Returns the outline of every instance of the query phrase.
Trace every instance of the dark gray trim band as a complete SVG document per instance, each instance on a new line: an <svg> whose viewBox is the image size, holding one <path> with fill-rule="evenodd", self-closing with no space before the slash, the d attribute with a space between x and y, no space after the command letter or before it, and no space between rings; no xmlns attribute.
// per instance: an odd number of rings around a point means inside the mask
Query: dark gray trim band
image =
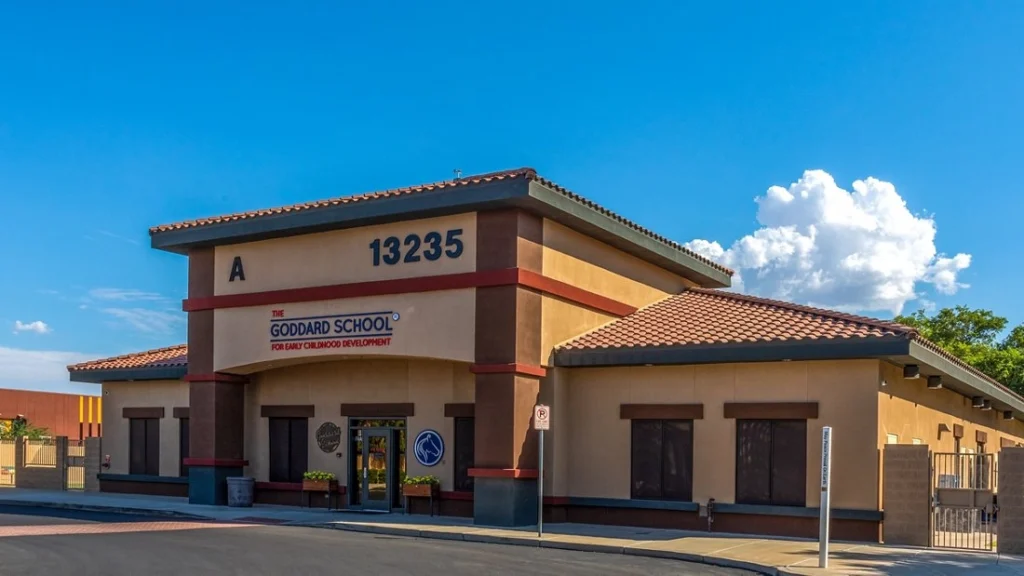
<svg viewBox="0 0 1024 576"><path fill-rule="evenodd" d="M584 497L569 497L567 503L571 506L615 508L657 510L669 510L689 512L695 512L699 510L699 504L694 502L649 500L639 500Z"/></svg>
<svg viewBox="0 0 1024 576"><path fill-rule="evenodd" d="M738 504L716 503L713 508L715 513L773 516L804 517L818 518L821 510L817 507L800 507ZM837 509L833 508L830 513L833 519L846 520L856 520L878 522L882 521L884 515L882 511L853 509Z"/></svg>
<svg viewBox="0 0 1024 576"><path fill-rule="evenodd" d="M188 477L157 476L132 474L117 474L101 473L96 476L101 481L135 482L146 483L184 484L188 484Z"/></svg>
<svg viewBox="0 0 1024 576"><path fill-rule="evenodd" d="M170 367L137 368L131 369L99 370L69 371L70 381L74 382L97 383L120 381L174 380L181 380L187 373L187 366L174 366Z"/></svg>
<svg viewBox="0 0 1024 576"><path fill-rule="evenodd" d="M536 181L531 181L529 188L529 199L522 203L524 207L618 248L642 259L656 264L694 281L703 287L714 288L731 286L731 276L699 260L690 254L647 235L615 219L577 201Z"/></svg>
<svg viewBox="0 0 1024 576"><path fill-rule="evenodd" d="M661 365L761 362L792 360L827 360L873 358L907 354L910 342L904 338L873 338L871 339L827 341L808 341L792 343L757 343L706 345L695 345L587 350L563 350L555 352L555 365L559 367L575 367Z"/></svg>
<svg viewBox="0 0 1024 576"><path fill-rule="evenodd" d="M1024 413L1024 399L1002 386L995 384L952 361L940 354L916 342L910 342L909 355L920 362L938 370L955 380L961 382L973 392L992 399L993 403L1001 405L993 408L1000 409L1004 406L1019 413ZM944 381L944 387L953 388Z"/></svg>
<svg viewBox="0 0 1024 576"><path fill-rule="evenodd" d="M153 248L184 254L191 248L237 243L371 225L403 219L425 218L476 211L483 208L498 207L516 197L527 195L527 181L525 177L391 197L309 210L292 211L255 218L234 220L190 228L151 233L151 244Z"/></svg>

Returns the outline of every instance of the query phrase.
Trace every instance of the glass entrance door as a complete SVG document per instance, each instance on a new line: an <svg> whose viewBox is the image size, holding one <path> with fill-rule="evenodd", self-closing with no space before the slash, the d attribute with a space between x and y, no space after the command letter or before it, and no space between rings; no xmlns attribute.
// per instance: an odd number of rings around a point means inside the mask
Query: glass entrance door
<svg viewBox="0 0 1024 576"><path fill-rule="evenodd" d="M362 473L362 501L363 509L370 510L391 511L391 491L395 489L391 481L393 461L390 439L392 435L391 430L363 430L362 457L363 468Z"/></svg>

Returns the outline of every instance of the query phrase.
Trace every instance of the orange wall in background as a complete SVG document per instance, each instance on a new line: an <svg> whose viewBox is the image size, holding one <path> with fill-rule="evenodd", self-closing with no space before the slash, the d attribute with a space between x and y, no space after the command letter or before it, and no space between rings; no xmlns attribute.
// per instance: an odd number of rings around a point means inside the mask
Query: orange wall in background
<svg viewBox="0 0 1024 576"><path fill-rule="evenodd" d="M101 435L99 420L101 397L7 389L0 389L0 420L11 420L22 414L31 425L47 428L53 436L66 436L71 439ZM92 416L91 435L89 421L90 412Z"/></svg>

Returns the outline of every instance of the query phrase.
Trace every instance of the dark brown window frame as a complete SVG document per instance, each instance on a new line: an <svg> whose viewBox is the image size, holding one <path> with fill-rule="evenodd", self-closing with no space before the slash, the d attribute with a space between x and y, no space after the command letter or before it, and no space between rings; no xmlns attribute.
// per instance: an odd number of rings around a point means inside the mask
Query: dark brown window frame
<svg viewBox="0 0 1024 576"><path fill-rule="evenodd" d="M817 419L819 415L819 407L818 402L781 402L777 403L725 403L723 412L726 419L749 420L804 420Z"/></svg>
<svg viewBox="0 0 1024 576"><path fill-rule="evenodd" d="M695 428L693 419L677 418L635 418L630 420L630 499L650 501L676 501L691 502L693 497ZM635 468L634 455L635 457L634 441L635 437L634 426L636 422L651 422L656 421L661 423L661 451L660 460L661 466L660 475L662 496L656 497L643 497L635 495L636 481L634 474ZM664 496L665 452L665 444L664 440L665 430L665 422L683 422L689 424L689 436L690 444L688 448L689 458L687 463L689 484L688 488L688 498L672 498Z"/></svg>
<svg viewBox="0 0 1024 576"><path fill-rule="evenodd" d="M704 419L704 409L703 404L696 404L620 404L620 419L632 420L637 419L660 420L693 420Z"/></svg>
<svg viewBox="0 0 1024 576"><path fill-rule="evenodd" d="M785 418L743 418L736 420L736 443L734 457L734 478L735 500L737 504L806 507L807 494L806 489L807 467L807 419ZM769 503L751 503L747 501L742 501L739 493L740 479L740 452L741 448L740 435L740 427L742 422L757 422L757 421L769 423L771 437L768 449L768 459ZM804 441L803 452L804 468L802 476L804 482L802 486L803 490L803 503L780 503L776 502L774 487L774 468L775 426L781 423L801 423L804 427Z"/></svg>

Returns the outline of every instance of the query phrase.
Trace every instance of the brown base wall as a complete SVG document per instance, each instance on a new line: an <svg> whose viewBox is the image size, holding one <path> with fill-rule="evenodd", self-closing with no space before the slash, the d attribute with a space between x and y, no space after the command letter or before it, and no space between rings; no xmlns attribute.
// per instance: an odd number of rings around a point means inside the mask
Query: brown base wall
<svg viewBox="0 0 1024 576"><path fill-rule="evenodd" d="M175 483L143 482L108 480L100 480L99 483L100 492L135 494L141 494L163 496L188 497L188 484Z"/></svg>
<svg viewBox="0 0 1024 576"><path fill-rule="evenodd" d="M254 502L258 504L265 504L304 507L328 509L328 507L339 509L347 507L347 497L344 487L339 487L339 492L332 495L328 503L327 493L302 493L300 484L290 486L286 484L273 485L273 483L256 483L254 490Z"/></svg>
<svg viewBox="0 0 1024 576"><path fill-rule="evenodd" d="M473 501L462 499L446 499L442 498L434 501L434 515L473 518ZM429 499L421 498L409 498L409 513L426 515L430 514L430 503Z"/></svg>

